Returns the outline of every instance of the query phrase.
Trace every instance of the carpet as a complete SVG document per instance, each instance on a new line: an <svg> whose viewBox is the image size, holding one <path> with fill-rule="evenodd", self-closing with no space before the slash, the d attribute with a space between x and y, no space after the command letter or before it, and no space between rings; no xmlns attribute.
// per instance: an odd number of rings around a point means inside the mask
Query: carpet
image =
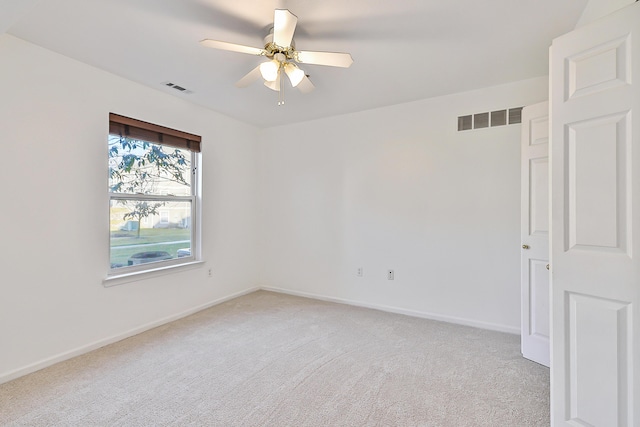
<svg viewBox="0 0 640 427"><path fill-rule="evenodd" d="M501 427L549 425L549 369L521 357L519 336L265 291L258 291L42 370L0 386L0 426L358 426Z"/></svg>

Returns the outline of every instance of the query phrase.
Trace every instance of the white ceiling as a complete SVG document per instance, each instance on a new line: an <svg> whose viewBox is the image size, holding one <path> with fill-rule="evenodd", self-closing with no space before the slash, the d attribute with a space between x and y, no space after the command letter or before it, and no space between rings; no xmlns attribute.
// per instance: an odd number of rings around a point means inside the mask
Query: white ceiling
<svg viewBox="0 0 640 427"><path fill-rule="evenodd" d="M548 67L548 48L553 38L573 29L588 0L210 0L209 0L0 0L2 8L11 12L10 21L0 22L0 30L67 56L143 84L184 98L245 122L264 127L302 121L411 101L545 75ZM204 48L197 41L208 38L259 47L272 22L274 8L287 8L299 17L295 40L297 49L350 52L355 63L348 69L308 65L302 67L316 86L315 92L303 95L290 88L286 92L286 106L277 107L277 94L257 82L245 89L237 89L233 84L261 61L259 57ZM161 84L169 80L194 92L182 94Z"/></svg>

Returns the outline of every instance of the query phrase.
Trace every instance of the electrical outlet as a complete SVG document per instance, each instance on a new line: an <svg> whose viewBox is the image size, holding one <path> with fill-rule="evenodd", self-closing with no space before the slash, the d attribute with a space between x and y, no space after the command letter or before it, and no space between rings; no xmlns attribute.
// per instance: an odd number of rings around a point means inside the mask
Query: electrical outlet
<svg viewBox="0 0 640 427"><path fill-rule="evenodd" d="M387 279L390 280L394 280L394 270L387 270Z"/></svg>
<svg viewBox="0 0 640 427"><path fill-rule="evenodd" d="M209 268L208 271L208 277L212 277L212 268Z"/></svg>
<svg viewBox="0 0 640 427"><path fill-rule="evenodd" d="M357 275L358 277L362 277L363 275L363 269L362 267L358 267L357 270Z"/></svg>

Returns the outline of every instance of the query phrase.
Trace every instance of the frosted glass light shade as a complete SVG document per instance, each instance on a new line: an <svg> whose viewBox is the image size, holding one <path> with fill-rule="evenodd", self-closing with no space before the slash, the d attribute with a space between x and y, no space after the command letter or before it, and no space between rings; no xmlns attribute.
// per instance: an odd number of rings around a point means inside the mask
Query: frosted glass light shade
<svg viewBox="0 0 640 427"><path fill-rule="evenodd" d="M277 76L274 81L266 81L265 80L264 85L270 89L276 91L280 92L281 76L279 72Z"/></svg>
<svg viewBox="0 0 640 427"><path fill-rule="evenodd" d="M305 75L304 71L300 69L295 65L291 63L287 63L284 67L286 73L289 78L291 83L294 88L301 82Z"/></svg>
<svg viewBox="0 0 640 427"><path fill-rule="evenodd" d="M272 60L267 62L260 64L260 71L263 78L268 82L274 82L277 78L280 64L276 60Z"/></svg>

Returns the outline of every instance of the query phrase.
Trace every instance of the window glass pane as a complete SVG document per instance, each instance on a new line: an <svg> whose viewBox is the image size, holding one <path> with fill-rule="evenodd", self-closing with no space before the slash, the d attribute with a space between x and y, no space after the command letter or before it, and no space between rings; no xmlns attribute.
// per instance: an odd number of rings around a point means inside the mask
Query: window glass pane
<svg viewBox="0 0 640 427"><path fill-rule="evenodd" d="M124 200L116 200L112 199L110 203L110 261L112 269L190 256L192 244L191 239L191 201L153 201L136 199Z"/></svg>
<svg viewBox="0 0 640 427"><path fill-rule="evenodd" d="M191 195L191 152L175 148L132 139L115 135L109 135L109 192L116 193L166 195L186 196Z"/></svg>

